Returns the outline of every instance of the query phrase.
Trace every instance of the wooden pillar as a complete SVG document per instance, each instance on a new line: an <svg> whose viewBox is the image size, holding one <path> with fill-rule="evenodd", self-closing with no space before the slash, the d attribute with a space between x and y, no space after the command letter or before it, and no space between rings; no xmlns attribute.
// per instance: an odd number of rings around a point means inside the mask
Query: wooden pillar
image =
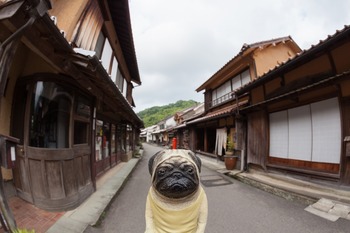
<svg viewBox="0 0 350 233"><path fill-rule="evenodd" d="M238 115L235 117L236 133L237 140L236 145L236 149L237 149L241 151L241 169L242 171L247 170L247 123L246 118L241 115Z"/></svg>
<svg viewBox="0 0 350 233"><path fill-rule="evenodd" d="M207 133L207 128L205 128L204 131L204 151L207 152L208 152L208 141L207 136L208 138Z"/></svg>
<svg viewBox="0 0 350 233"><path fill-rule="evenodd" d="M93 185L94 190L98 189L97 188L96 183L96 178L97 174L96 169L96 129L96 122L97 118L96 117L97 105L97 101L95 98L94 102L91 114L92 114L92 117L90 121L91 127L90 126L91 140L91 149L90 164L91 174L91 178Z"/></svg>

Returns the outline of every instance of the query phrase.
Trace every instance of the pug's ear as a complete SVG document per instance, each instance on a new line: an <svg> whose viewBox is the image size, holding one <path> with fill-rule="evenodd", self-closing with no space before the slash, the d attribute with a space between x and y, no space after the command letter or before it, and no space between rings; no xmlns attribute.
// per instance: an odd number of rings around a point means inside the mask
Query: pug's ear
<svg viewBox="0 0 350 233"><path fill-rule="evenodd" d="M201 171L201 167L202 163L200 158L197 156L191 151L189 152L188 153L193 160L197 166L199 170L200 173Z"/></svg>
<svg viewBox="0 0 350 233"><path fill-rule="evenodd" d="M156 157L164 153L164 151L159 151L151 157L148 162L148 167L150 175L152 176L154 161Z"/></svg>

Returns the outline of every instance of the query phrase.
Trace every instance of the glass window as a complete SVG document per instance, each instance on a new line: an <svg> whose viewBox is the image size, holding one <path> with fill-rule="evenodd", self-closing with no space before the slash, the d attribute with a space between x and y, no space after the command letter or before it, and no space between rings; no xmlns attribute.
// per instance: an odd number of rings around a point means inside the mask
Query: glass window
<svg viewBox="0 0 350 233"><path fill-rule="evenodd" d="M116 58L114 56L113 59L113 63L112 67L111 78L114 83L116 83L117 76L118 70L118 62Z"/></svg>
<svg viewBox="0 0 350 233"><path fill-rule="evenodd" d="M126 97L127 95L127 82L124 78L123 91L123 96Z"/></svg>
<svg viewBox="0 0 350 233"><path fill-rule="evenodd" d="M31 102L30 131L29 139L30 138L29 145L34 147L49 148L69 148L69 137L70 117L72 102L72 93L56 83L39 81L35 85Z"/></svg>
<svg viewBox="0 0 350 233"><path fill-rule="evenodd" d="M125 137L126 132L126 128L125 125L117 125L117 152L126 152L125 141L126 135Z"/></svg>
<svg viewBox="0 0 350 233"><path fill-rule="evenodd" d="M77 102L75 111L78 116L86 118L88 120L90 119L91 111L90 103L89 100L86 99L81 96L78 96L77 98Z"/></svg>
<svg viewBox="0 0 350 233"><path fill-rule="evenodd" d="M109 157L110 153L109 154L110 136L111 136L110 131L110 124L101 120L96 120L96 139L95 137L96 143L95 148L96 152L95 153L96 161L102 160L103 159Z"/></svg>
<svg viewBox="0 0 350 233"><path fill-rule="evenodd" d="M226 101L232 98L231 94L231 84L230 80L229 80L222 85L216 89L214 90L216 95L216 97L212 102L212 106L214 106L221 103ZM214 96L213 97L214 99Z"/></svg>
<svg viewBox="0 0 350 233"><path fill-rule="evenodd" d="M249 69L241 73L242 86L250 82L250 76Z"/></svg>
<svg viewBox="0 0 350 233"><path fill-rule="evenodd" d="M89 128L89 124L85 123L87 122L78 121L74 121L74 144L87 144L88 142Z"/></svg>
<svg viewBox="0 0 350 233"><path fill-rule="evenodd" d="M250 78L249 69L248 69L243 72L237 75L219 87L212 91L212 106L214 106L226 101L232 99L232 97L231 93L242 86L250 82Z"/></svg>
<svg viewBox="0 0 350 233"><path fill-rule="evenodd" d="M124 78L120 70L118 69L117 75L117 79L116 84L120 91L122 92L123 88Z"/></svg>
<svg viewBox="0 0 350 233"><path fill-rule="evenodd" d="M75 99L77 100L75 105L74 128L74 144L89 144L90 132L90 123L91 109L89 100L86 99L81 96L79 96Z"/></svg>
<svg viewBox="0 0 350 233"><path fill-rule="evenodd" d="M112 124L111 127L111 153L113 153L113 155L116 151L116 128L115 124Z"/></svg>
<svg viewBox="0 0 350 233"><path fill-rule="evenodd" d="M121 152L122 151L121 142L122 144L121 139L121 134L122 134L120 125L117 125L116 128L116 148L117 152Z"/></svg>
<svg viewBox="0 0 350 233"><path fill-rule="evenodd" d="M109 157L110 153L109 155L110 138L110 124L106 122L105 121L103 125L103 129L102 146L102 152L103 158L105 158Z"/></svg>
<svg viewBox="0 0 350 233"><path fill-rule="evenodd" d="M95 49L96 55L99 58L101 58L103 47L105 41L105 37L103 33L100 33L98 39L96 43Z"/></svg>
<svg viewBox="0 0 350 233"><path fill-rule="evenodd" d="M111 64L112 55L113 51L111 46L107 38L104 45L102 54L101 59L103 67L105 68L108 74L111 74L110 66Z"/></svg>
<svg viewBox="0 0 350 233"><path fill-rule="evenodd" d="M218 96L223 96L231 92L231 90L230 81L225 82L222 86L221 85L218 89Z"/></svg>
<svg viewBox="0 0 350 233"><path fill-rule="evenodd" d="M26 107L27 97L28 95L29 85L19 85L14 94L13 104L12 123L12 130L13 136L19 139L20 139L22 145L24 141L24 128Z"/></svg>
<svg viewBox="0 0 350 233"><path fill-rule="evenodd" d="M132 138L133 132L132 127L131 125L127 125L126 128L127 133L126 138L126 148L127 152L131 151L132 147L133 137Z"/></svg>
<svg viewBox="0 0 350 233"><path fill-rule="evenodd" d="M239 88L240 86L241 88L241 82L240 75L235 76L232 80L232 90L235 90Z"/></svg>
<svg viewBox="0 0 350 233"><path fill-rule="evenodd" d="M96 161L102 160L102 145L103 127L103 121L99 120L96 120L96 129L95 146L95 157Z"/></svg>

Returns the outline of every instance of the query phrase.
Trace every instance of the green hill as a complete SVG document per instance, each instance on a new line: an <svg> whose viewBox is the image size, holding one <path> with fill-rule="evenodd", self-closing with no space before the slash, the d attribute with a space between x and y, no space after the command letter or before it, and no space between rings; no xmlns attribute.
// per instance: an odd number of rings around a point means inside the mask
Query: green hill
<svg viewBox="0 0 350 233"><path fill-rule="evenodd" d="M180 100L175 103L167 104L169 105L151 107L137 113L138 116L143 120L145 127L147 127L156 124L161 121L173 115L177 112L184 110L188 108L196 105L200 103L193 100L183 101L185 100Z"/></svg>

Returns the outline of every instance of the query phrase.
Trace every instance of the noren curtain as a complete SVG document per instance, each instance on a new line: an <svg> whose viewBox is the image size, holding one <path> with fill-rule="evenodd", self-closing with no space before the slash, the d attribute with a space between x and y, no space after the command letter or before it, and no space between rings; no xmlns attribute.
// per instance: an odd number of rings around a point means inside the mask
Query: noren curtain
<svg viewBox="0 0 350 233"><path fill-rule="evenodd" d="M215 150L215 154L222 156L222 148L226 148L227 137L227 133L226 128L216 129L216 137Z"/></svg>

